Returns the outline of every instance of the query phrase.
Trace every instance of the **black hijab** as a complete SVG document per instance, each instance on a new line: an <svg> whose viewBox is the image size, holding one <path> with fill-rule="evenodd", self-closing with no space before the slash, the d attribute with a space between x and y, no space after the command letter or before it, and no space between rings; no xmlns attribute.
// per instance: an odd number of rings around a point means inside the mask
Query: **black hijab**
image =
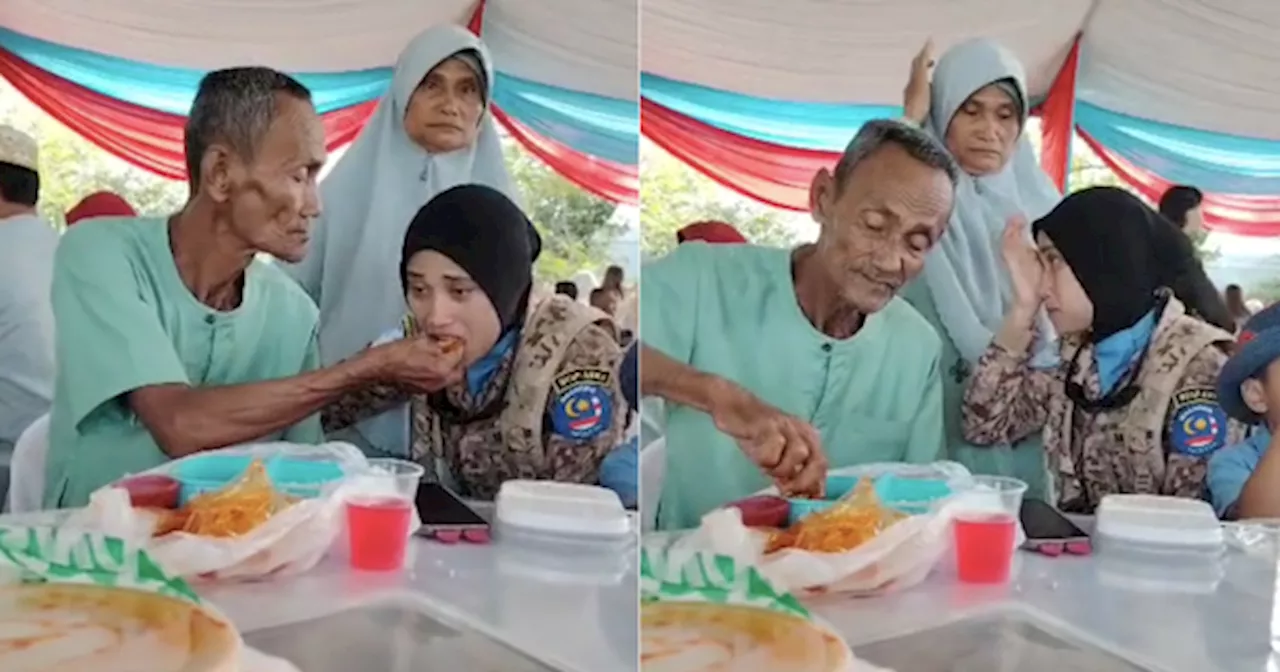
<svg viewBox="0 0 1280 672"><path fill-rule="evenodd" d="M1190 313L1219 326L1219 320L1230 322L1223 303L1196 257L1193 243L1177 227L1129 192L1113 187L1095 187L1071 194L1032 226L1035 234L1044 233L1059 251L1095 307L1090 341L1097 342L1136 323L1158 304L1161 288L1169 288L1186 306Z"/></svg>
<svg viewBox="0 0 1280 672"><path fill-rule="evenodd" d="M406 293L408 288L407 265L416 253L427 250L437 251L453 261L470 275L495 308L504 332L523 323L532 286L533 263L541 249L540 237L522 210L501 192L485 185L465 184L440 192L418 211L406 230L400 265L400 274Z"/></svg>

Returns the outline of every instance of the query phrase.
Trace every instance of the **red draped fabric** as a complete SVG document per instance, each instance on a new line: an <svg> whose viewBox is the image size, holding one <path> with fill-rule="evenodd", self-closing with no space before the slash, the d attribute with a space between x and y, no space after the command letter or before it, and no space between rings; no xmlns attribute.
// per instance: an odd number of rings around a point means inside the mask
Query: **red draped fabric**
<svg viewBox="0 0 1280 672"><path fill-rule="evenodd" d="M1244 236L1267 237L1280 236L1280 198L1255 196L1206 193L1202 205L1206 227L1213 230ZM1091 149L1122 181L1131 186L1151 202L1156 203L1172 183L1156 174L1133 165L1121 156L1104 147L1082 129L1077 128L1080 137Z"/></svg>
<svg viewBox="0 0 1280 672"><path fill-rule="evenodd" d="M596 196L615 203L638 204L639 176L635 167L617 164L580 153L547 137L539 135L508 116L495 106L492 110L496 118L517 141L527 150L575 185Z"/></svg>
<svg viewBox="0 0 1280 672"><path fill-rule="evenodd" d="M1045 100L1039 109L1042 133L1040 162L1042 168L1060 192L1065 192L1067 176L1070 170L1074 123L1074 114L1080 40L1077 36L1069 53L1054 81Z"/></svg>
<svg viewBox="0 0 1280 672"><path fill-rule="evenodd" d="M641 98L641 131L649 139L677 158L726 187L753 199L781 208L798 211L809 211L809 188L815 172L822 167L832 168L839 159L839 153L792 148L741 136L704 123L646 99Z"/></svg>
<svg viewBox="0 0 1280 672"><path fill-rule="evenodd" d="M72 130L131 164L170 179L186 180L183 146L183 129L187 118L115 100L40 69L0 48L0 74L33 103ZM376 100L335 111L322 115L326 136L326 144L331 150L352 141L373 110Z"/></svg>

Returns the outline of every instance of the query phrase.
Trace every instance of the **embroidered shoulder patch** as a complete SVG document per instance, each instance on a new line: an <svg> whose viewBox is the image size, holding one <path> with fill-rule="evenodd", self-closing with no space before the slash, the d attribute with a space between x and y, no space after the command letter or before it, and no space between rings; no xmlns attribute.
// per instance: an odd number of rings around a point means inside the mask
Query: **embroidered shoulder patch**
<svg viewBox="0 0 1280 672"><path fill-rule="evenodd" d="M605 369L586 368L569 371L559 375L553 380L551 417L553 432L565 438L581 441L591 440L608 430L613 423L613 402L611 384L613 373Z"/></svg>
<svg viewBox="0 0 1280 672"><path fill-rule="evenodd" d="M1227 434L1227 415L1221 407L1215 390L1207 387L1180 390L1174 395L1169 429L1172 448L1178 453L1194 457L1204 457L1224 446Z"/></svg>

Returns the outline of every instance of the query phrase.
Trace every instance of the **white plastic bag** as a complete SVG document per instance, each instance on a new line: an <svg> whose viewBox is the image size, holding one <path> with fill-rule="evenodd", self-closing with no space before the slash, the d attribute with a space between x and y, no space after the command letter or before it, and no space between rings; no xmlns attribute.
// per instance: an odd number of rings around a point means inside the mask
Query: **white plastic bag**
<svg viewBox="0 0 1280 672"><path fill-rule="evenodd" d="M970 472L960 463L942 461L929 464L875 463L830 470L830 475L876 478L888 474L904 478L937 479L947 481L954 495L933 503L928 513L908 517L894 524L869 541L852 550L841 553L823 553L794 549L786 549L766 555L767 533L746 527L737 508L720 509L707 514L697 530L676 542L677 546L731 556L736 560L757 566L763 575L780 588L803 596L833 592L866 596L883 594L920 584L952 547L952 523L957 513L974 509L977 494ZM1019 526L1015 547L1025 539ZM777 494L772 487L760 494Z"/></svg>
<svg viewBox="0 0 1280 672"><path fill-rule="evenodd" d="M824 553L793 549L786 549L766 555L767 533L743 525L740 511L735 508L719 509L706 515L699 529L676 542L677 547L690 547L730 556L736 560L758 567L761 574L782 589L802 596L835 592L858 595L876 595L903 589L920 583L950 548L952 508L945 504L933 513L908 517L892 525L871 540L852 550L841 553Z"/></svg>
<svg viewBox="0 0 1280 672"><path fill-rule="evenodd" d="M263 524L242 536L230 538L204 537L183 532L176 532L152 538L158 520L153 512L132 508L128 493L123 488L108 486L93 493L88 506L72 514L64 524L69 527L97 531L138 544L168 573L190 579L209 580L248 579L297 574L311 569L322 559L344 527L343 503L352 478L367 470L367 461L359 449L349 444L333 443L314 445L274 442L254 444L201 453L166 464L143 474L172 475L182 461L212 455L246 455L266 461L274 457L334 462L345 472L342 478L322 488L318 497L302 500L275 514Z"/></svg>

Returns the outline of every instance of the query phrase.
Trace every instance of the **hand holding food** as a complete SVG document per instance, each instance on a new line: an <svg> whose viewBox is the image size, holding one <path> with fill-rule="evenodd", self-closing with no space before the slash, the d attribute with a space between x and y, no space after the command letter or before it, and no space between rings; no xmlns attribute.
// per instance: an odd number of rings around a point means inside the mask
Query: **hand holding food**
<svg viewBox="0 0 1280 672"><path fill-rule="evenodd" d="M812 496L821 497L825 483L827 464L818 433L809 423L776 409L745 390L738 389L727 394L713 403L711 414L718 429L735 439L742 451L777 483L780 491L785 495Z"/></svg>
<svg viewBox="0 0 1280 672"><path fill-rule="evenodd" d="M384 367L388 377L414 390L422 392L436 392L461 379L464 373L463 358L466 344L457 337L426 335L413 336L383 345Z"/></svg>

